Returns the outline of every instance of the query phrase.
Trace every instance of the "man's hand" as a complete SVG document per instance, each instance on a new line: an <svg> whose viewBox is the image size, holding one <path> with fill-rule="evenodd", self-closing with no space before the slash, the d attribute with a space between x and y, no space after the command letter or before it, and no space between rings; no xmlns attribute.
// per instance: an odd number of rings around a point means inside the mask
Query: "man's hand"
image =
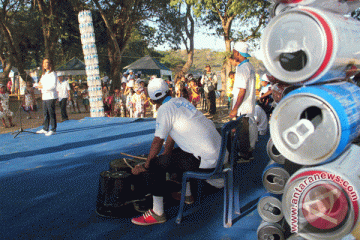
<svg viewBox="0 0 360 240"><path fill-rule="evenodd" d="M148 171L144 168L144 164L139 164L135 166L132 170L132 174L137 175L138 175L143 172L144 172Z"/></svg>
<svg viewBox="0 0 360 240"><path fill-rule="evenodd" d="M37 86L36 87L36 88L41 89L44 87L42 85L40 81Z"/></svg>
<svg viewBox="0 0 360 240"><path fill-rule="evenodd" d="M235 118L237 114L237 110L236 109L232 109L234 110L231 110L229 114L229 118L231 119Z"/></svg>

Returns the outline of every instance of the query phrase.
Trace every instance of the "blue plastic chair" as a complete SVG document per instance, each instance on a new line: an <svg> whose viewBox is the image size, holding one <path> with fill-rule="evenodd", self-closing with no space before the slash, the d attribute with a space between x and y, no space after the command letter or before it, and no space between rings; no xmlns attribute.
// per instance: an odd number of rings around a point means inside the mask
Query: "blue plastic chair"
<svg viewBox="0 0 360 240"><path fill-rule="evenodd" d="M232 138L229 137L233 129L235 129L239 123L242 116L223 125L221 132L221 148L219 156L217 165L213 172L207 173L191 171L188 171L183 174L182 181L181 199L178 214L176 219L176 223L180 224L182 219L185 202L186 184L189 179L196 179L201 180L216 179L223 178L225 183L224 190L224 214L223 223L225 228L228 228L232 226L232 218L234 202L233 175L233 169L235 152L234 145L235 147L234 141L231 141L231 145L230 158L229 164L224 165L225 157L227 149L228 140ZM239 199L235 203L235 213L240 214Z"/></svg>

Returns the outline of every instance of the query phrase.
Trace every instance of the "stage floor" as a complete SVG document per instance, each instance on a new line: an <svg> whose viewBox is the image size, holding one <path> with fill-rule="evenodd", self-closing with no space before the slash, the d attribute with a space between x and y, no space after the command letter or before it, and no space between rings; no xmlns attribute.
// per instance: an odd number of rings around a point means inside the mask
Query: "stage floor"
<svg viewBox="0 0 360 240"><path fill-rule="evenodd" d="M121 152L135 155L148 154L155 129L155 119L105 118L85 118L81 120L71 120L58 124L57 134L49 137L40 134L22 133L15 138L10 134L0 134L0 185L1 189L0 220L1 224L0 239L186 239L244 239L248 240L257 239L256 232L261 220L255 208L250 208L237 218L231 228L224 228L222 224L223 210L223 194L222 190L204 197L199 210L193 212L189 206L181 225L174 223L178 208L175 204L165 210L169 220L163 224L144 227L131 224L131 218L111 219L100 217L95 213L99 182L99 175L103 170L108 170L110 161L122 157ZM256 158L253 162L241 165L236 171L236 183L240 184L241 192L240 198L242 207L249 202L254 201L265 192L261 182L261 174L269 160L266 153L266 144L269 136L262 136L259 140L254 154ZM40 128L27 130L34 132Z"/></svg>

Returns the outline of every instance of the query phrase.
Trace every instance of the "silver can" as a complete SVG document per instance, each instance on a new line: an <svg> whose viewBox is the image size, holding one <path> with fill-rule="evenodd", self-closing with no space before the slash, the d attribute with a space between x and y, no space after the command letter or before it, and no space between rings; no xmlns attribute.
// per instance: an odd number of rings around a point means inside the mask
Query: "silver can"
<svg viewBox="0 0 360 240"><path fill-rule="evenodd" d="M274 110L270 122L270 130L272 141L280 153L289 160L295 163L303 165L317 165L332 161L342 153L360 133L360 88L353 84L345 82L340 83L305 87L300 88L289 93L278 105Z"/></svg>
<svg viewBox="0 0 360 240"><path fill-rule="evenodd" d="M281 221L283 218L282 208L281 201L281 195L277 195L269 193L265 193L260 199L257 205L257 209L260 216L263 220L268 222L275 223Z"/></svg>
<svg viewBox="0 0 360 240"><path fill-rule="evenodd" d="M341 15L313 8L305 7L297 7L279 15L272 19L265 29L262 35L260 44L263 55L263 61L266 68L270 74L281 81L293 84L310 84L327 81L330 79L342 79L346 77L346 71L351 65L360 69L360 41L358 34L360 27L360 22L351 18L348 18ZM347 39L343 42L339 39Z"/></svg>
<svg viewBox="0 0 360 240"><path fill-rule="evenodd" d="M257 234L258 240L285 240L284 234L285 230L281 224L277 223L272 223L264 221L262 221L257 230Z"/></svg>
<svg viewBox="0 0 360 240"><path fill-rule="evenodd" d="M284 164L286 159L277 149L272 140L272 138L269 138L266 149L267 151L267 153L271 160L272 160L277 163L282 164Z"/></svg>
<svg viewBox="0 0 360 240"><path fill-rule="evenodd" d="M306 240L306 239L297 234L292 234L285 240Z"/></svg>
<svg viewBox="0 0 360 240"><path fill-rule="evenodd" d="M289 173L285 170L283 165L273 162L275 161L270 161L266 168L265 168L263 172L262 179L263 185L268 192L275 194L282 194L284 190L286 182L290 177Z"/></svg>
<svg viewBox="0 0 360 240"><path fill-rule="evenodd" d="M344 0L346 1L338 0L272 0L272 1L276 7L272 14L276 15L286 11L287 8L292 8L298 6L305 6L317 8L328 11L343 15L348 14L349 14L354 11L360 7L360 1L358 0Z"/></svg>
<svg viewBox="0 0 360 240"><path fill-rule="evenodd" d="M360 166L358 163L360 152L360 146L352 145L349 149L342 154L336 161L316 167L302 169L291 176L285 188L282 200L282 208L284 216L290 226L291 232L296 232L301 236L307 239L326 240L337 240L349 234L359 222L359 211L360 201L359 197L360 189Z"/></svg>

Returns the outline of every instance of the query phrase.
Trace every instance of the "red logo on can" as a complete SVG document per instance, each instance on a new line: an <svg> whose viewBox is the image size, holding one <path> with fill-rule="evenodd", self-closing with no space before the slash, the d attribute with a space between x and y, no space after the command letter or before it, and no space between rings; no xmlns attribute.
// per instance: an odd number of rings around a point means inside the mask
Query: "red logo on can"
<svg viewBox="0 0 360 240"><path fill-rule="evenodd" d="M343 222L346 217L349 208L347 199L345 195L341 189L331 184L319 184L309 189L304 196L303 201L301 207L302 211L307 222L313 226L319 229L331 229L339 225Z"/></svg>

